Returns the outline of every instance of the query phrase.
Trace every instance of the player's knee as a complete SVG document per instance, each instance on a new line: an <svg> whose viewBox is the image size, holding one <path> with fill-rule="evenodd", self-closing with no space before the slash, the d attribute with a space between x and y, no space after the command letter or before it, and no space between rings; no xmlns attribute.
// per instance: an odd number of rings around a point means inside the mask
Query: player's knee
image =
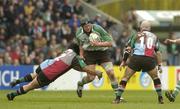
<svg viewBox="0 0 180 109"><path fill-rule="evenodd" d="M106 72L112 72L113 70L113 66L112 62L105 62L107 63L103 63L102 65Z"/></svg>
<svg viewBox="0 0 180 109"><path fill-rule="evenodd" d="M90 76L89 74L88 79L90 80L94 80L95 78L95 76L93 75Z"/></svg>
<svg viewBox="0 0 180 109"><path fill-rule="evenodd" d="M150 74L150 75L153 80L159 77L158 76L157 74L156 74Z"/></svg>
<svg viewBox="0 0 180 109"><path fill-rule="evenodd" d="M129 80L131 76L129 74L125 74L123 77L123 79L128 81Z"/></svg>
<svg viewBox="0 0 180 109"><path fill-rule="evenodd" d="M115 78L114 71L113 70L109 70L108 72L107 70L107 74L111 80L114 80Z"/></svg>

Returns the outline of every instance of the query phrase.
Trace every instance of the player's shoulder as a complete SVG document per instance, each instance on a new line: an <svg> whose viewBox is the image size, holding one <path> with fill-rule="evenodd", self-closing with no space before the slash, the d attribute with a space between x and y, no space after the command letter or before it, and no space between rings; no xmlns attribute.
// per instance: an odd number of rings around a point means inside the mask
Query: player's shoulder
<svg viewBox="0 0 180 109"><path fill-rule="evenodd" d="M150 31L143 31L144 34L155 37L156 38L157 38L156 34Z"/></svg>
<svg viewBox="0 0 180 109"><path fill-rule="evenodd" d="M79 27L76 32L76 36L77 38L81 35L83 34L83 28L81 27Z"/></svg>
<svg viewBox="0 0 180 109"><path fill-rule="evenodd" d="M91 24L93 25L93 29L96 30L102 29L102 27L100 25L96 24Z"/></svg>

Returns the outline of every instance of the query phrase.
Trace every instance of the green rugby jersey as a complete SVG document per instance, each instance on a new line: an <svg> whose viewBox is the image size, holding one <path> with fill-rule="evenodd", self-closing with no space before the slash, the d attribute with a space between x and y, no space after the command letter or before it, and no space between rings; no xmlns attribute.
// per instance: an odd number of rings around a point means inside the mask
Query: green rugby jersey
<svg viewBox="0 0 180 109"><path fill-rule="evenodd" d="M103 47L91 46L89 39L89 36L85 33L84 32L82 27L78 28L78 29L76 33L76 39L78 43L78 44L82 46L84 50L91 51L103 51L108 49L108 47ZM112 42L113 40L111 36L100 26L95 24L92 24L92 32L97 33L100 37L101 42Z"/></svg>

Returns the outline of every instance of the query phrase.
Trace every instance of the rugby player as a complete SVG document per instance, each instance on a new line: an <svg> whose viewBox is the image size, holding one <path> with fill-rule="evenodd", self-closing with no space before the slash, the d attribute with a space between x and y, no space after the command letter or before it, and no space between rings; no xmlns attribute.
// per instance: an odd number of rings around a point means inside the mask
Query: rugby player
<svg viewBox="0 0 180 109"><path fill-rule="evenodd" d="M76 38L79 43L80 51L80 57L84 59L87 65L88 65L92 68L91 69L95 70L95 68L96 64L97 64L101 65L106 72L111 82L111 85L115 92L116 97L118 94L117 90L118 88L118 82L114 74L113 65L110 58L110 52L108 51L109 47L112 47L113 40L111 36L100 26L96 24L94 24L87 18L83 18L81 21L81 27L79 28L78 29L76 33ZM78 82L77 93L79 97L82 97L82 91L84 84L85 84L89 83L95 79L95 76L88 74L84 77L83 78L82 80ZM89 37L91 33L95 33L99 35L100 39L100 41L91 41L90 42Z"/></svg>
<svg viewBox="0 0 180 109"><path fill-rule="evenodd" d="M170 102L174 102L176 98L176 97L179 93L180 89L180 81L178 81L176 86L174 90L172 91L166 91L165 94L166 98L167 97ZM167 43L174 44L180 44L180 39L176 39L174 40L170 39L166 39L165 42L165 44L169 44Z"/></svg>
<svg viewBox="0 0 180 109"><path fill-rule="evenodd" d="M120 65L120 67L124 66L128 57L132 51L132 56L131 56L123 77L119 84L119 90L118 88L119 94L116 98L115 97L114 103L120 103L120 98L122 95L125 89L126 85L128 81L136 71L140 71L141 70L148 73L152 79L154 84L154 86L158 96L158 102L161 104L165 103L163 101L161 86L161 82L158 76L158 70L159 69L161 68L161 54L159 50L159 48L158 39L156 35L151 32L150 33L151 27L151 25L149 21L142 21L140 25L140 32L133 34L129 41L126 49L123 55L123 60ZM158 68L157 70L156 65L158 65ZM157 61L156 59L157 56Z"/></svg>
<svg viewBox="0 0 180 109"><path fill-rule="evenodd" d="M69 48L69 49L65 51L60 55L57 57L53 59L48 59L44 61L40 64L36 70L36 73L32 73L27 75L24 77L13 81L9 84L13 87L18 84L24 82L29 82L28 84L21 87L16 91L14 92L8 93L7 96L8 100L12 100L17 96L24 94L25 94L31 90L42 87L48 85L62 75L72 68L76 69L77 70L86 72L91 74L92 75L98 75L98 79L102 77L102 73L98 71L91 70L84 62L78 55L79 51L79 46L75 44L72 44Z"/></svg>

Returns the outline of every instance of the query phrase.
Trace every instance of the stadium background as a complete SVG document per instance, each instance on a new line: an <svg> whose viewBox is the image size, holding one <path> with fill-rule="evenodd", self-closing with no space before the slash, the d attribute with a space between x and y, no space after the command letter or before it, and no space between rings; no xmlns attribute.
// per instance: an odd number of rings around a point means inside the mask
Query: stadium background
<svg viewBox="0 0 180 109"><path fill-rule="evenodd" d="M177 81L180 80L180 54L179 56L180 49L180 45L165 45L163 42L165 38L180 38L180 0L68 0L42 0L0 0L0 106L6 109L17 109L21 108L26 109L57 109L61 108L72 109L77 109L84 108L89 109L96 108L101 109L118 108L125 109L129 108L138 109L179 109L180 98L178 97L174 104L168 103L167 99L165 99L165 105L158 105L155 99L155 95L152 90L154 90L151 79L149 77L145 72L139 72L134 75L128 83L127 88L128 91L123 94L128 103L117 105L110 104L113 98L113 92L111 89L110 83L106 74L98 65L96 68L103 71L103 77L100 81L96 78L93 82L85 86L86 91L83 92L83 99L78 99L74 91L77 87L77 81L81 79L85 74L74 70L71 70L67 73L48 86L38 90L50 90L48 91L35 91L18 98L13 102L9 103L5 96L9 91L17 89L19 85L11 89L8 83L14 79L22 77L28 73L34 71L38 64L47 58L52 58L63 52L71 42L75 34L76 29L80 26L80 19L84 17L88 17L95 23L99 24L113 36L114 41L114 45L111 51L112 55L111 56L114 64L115 74L119 82L124 72L124 70L120 73L118 66L121 61L123 49L131 33L137 30L139 21L149 17L153 24L152 30L159 37L161 44L161 48L163 55L163 73L159 75L162 82L162 86L164 90L171 89L175 87ZM66 90L74 90L72 91L64 91Z"/></svg>

